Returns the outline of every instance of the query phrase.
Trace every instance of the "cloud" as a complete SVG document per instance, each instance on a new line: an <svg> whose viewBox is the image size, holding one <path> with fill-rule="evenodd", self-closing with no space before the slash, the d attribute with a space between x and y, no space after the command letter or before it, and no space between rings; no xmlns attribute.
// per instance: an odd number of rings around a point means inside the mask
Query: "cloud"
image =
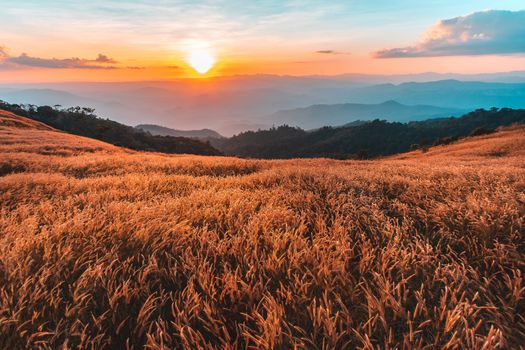
<svg viewBox="0 0 525 350"><path fill-rule="evenodd" d="M0 58L2 58L4 65L11 66L13 65L56 69L115 69L118 67L107 65L117 63L116 61L100 53L97 58L92 60L81 58L70 58L64 59L52 58L50 59L30 56L25 53L15 57L9 56L4 51L0 51L4 53L4 57L0 52Z"/></svg>
<svg viewBox="0 0 525 350"><path fill-rule="evenodd" d="M9 57L9 55L5 46L0 45L0 71L5 71L10 70L17 69L17 65L10 63L6 61Z"/></svg>
<svg viewBox="0 0 525 350"><path fill-rule="evenodd" d="M477 12L464 16L440 21L429 29L421 40L415 45L406 47L387 49L375 52L375 57L380 58L419 57L446 56L473 55L504 54L514 54L525 53L525 10L514 12L510 11L488 10L490 11Z"/></svg>
<svg viewBox="0 0 525 350"><path fill-rule="evenodd" d="M315 51L315 53L322 54L343 55L341 54L351 54L347 52L338 51L334 50L317 50L319 51Z"/></svg>
<svg viewBox="0 0 525 350"><path fill-rule="evenodd" d="M6 48L4 46L0 46L0 59L3 59L8 57L8 55L6 51Z"/></svg>
<svg viewBox="0 0 525 350"><path fill-rule="evenodd" d="M112 64L119 63L113 59L108 57L108 56L101 54L99 54L97 58L93 61L101 63L107 63Z"/></svg>

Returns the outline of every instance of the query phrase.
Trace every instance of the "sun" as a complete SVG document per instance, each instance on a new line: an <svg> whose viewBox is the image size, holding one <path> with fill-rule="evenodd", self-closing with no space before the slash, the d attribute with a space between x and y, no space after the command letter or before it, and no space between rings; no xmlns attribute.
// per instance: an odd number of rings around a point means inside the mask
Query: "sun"
<svg viewBox="0 0 525 350"><path fill-rule="evenodd" d="M207 49L200 48L198 49L194 49L190 51L187 57L187 61L194 70L201 74L204 74L210 70L214 65L216 60L212 53Z"/></svg>

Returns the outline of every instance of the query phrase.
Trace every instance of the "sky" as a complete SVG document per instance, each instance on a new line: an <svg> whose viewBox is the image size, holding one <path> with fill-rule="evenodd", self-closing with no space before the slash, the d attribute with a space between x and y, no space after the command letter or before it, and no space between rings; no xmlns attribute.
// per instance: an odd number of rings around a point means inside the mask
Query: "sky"
<svg viewBox="0 0 525 350"><path fill-rule="evenodd" d="M521 0L486 1L482 0L438 0L434 1L406 0L367 0L328 1L306 0L231 1L105 0L78 1L74 0L0 0L0 82L155 80L245 74L314 75L335 75L349 73L376 74L399 74L429 72L480 73L525 70L525 2ZM212 56L214 61L207 73L200 74L189 57L205 60Z"/></svg>

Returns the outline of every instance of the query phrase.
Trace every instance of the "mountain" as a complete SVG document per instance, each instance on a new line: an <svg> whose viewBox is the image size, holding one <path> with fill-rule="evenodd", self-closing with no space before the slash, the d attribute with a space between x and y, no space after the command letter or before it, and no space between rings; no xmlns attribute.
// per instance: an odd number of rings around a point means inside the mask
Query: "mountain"
<svg viewBox="0 0 525 350"><path fill-rule="evenodd" d="M103 119L96 116L91 109L79 107L59 110L48 106L32 107L24 109L17 105L10 104L0 101L0 109L43 123L60 130L77 135L89 137L115 145L136 150L159 152L167 153L211 155L220 155L219 151L212 147L209 143L190 138L153 135L147 132L107 119Z"/></svg>
<svg viewBox="0 0 525 350"><path fill-rule="evenodd" d="M55 89L43 88L17 89L12 89L2 88L0 91L0 99L11 103L22 104L47 105L60 105L65 107L80 106L92 106L100 102L93 99L84 97L65 91Z"/></svg>
<svg viewBox="0 0 525 350"><path fill-rule="evenodd" d="M448 73L440 73L432 72L409 74L380 75L362 74L344 74L335 76L334 79L358 81L370 84L377 84L386 83L399 84L407 82L417 82L422 83L432 81L448 80L496 82L507 83L525 83L525 71L511 71L507 72L486 73L474 74Z"/></svg>
<svg viewBox="0 0 525 350"><path fill-rule="evenodd" d="M301 158L305 157L356 158L365 158L383 156L406 152L414 148L420 148L424 149L433 144L442 144L449 143L471 134L478 134L489 133L501 126L506 126L516 123L525 123L525 110L504 109L477 110L458 118L444 118L406 123L392 122L377 120L347 127L325 127L310 132L296 127L284 126L253 132L246 132L227 139L215 140L212 144L227 155L232 155L253 158Z"/></svg>
<svg viewBox="0 0 525 350"><path fill-rule="evenodd" d="M387 99L394 100L400 103L410 105L433 105L437 103L442 107L473 110L479 108L504 107L520 109L525 107L525 83L511 83L469 82L453 80L442 80L422 83L414 82L408 82L397 85L391 84L383 84L356 88L352 92L348 102L369 103L379 103Z"/></svg>
<svg viewBox="0 0 525 350"><path fill-rule="evenodd" d="M311 77L297 77L264 75L221 77L206 79L185 79L165 81L154 81L93 83L17 84L0 86L0 99L13 103L44 105L60 104L65 107L84 106L95 108L98 116L104 116L128 125L144 124L146 114L149 124L162 125L169 128L188 130L212 129L225 136L230 136L246 130L256 130L265 126L282 124L281 120L271 120L267 117L280 111L307 108L313 105L378 104L391 100L407 106L432 106L461 111L495 107L525 108L525 83L509 83L508 81L520 82L524 72L512 72L505 75L445 75L437 74L394 76L372 76L354 75L334 77L325 76ZM499 77L508 82L473 81L472 79L497 79ZM306 129L311 126L296 124Z"/></svg>
<svg viewBox="0 0 525 350"><path fill-rule="evenodd" d="M328 105L315 105L304 108L300 108L280 111L268 117L270 123L275 124L286 124L307 129L312 129L327 126L336 126L345 124L360 120L364 121L368 120L381 119L391 121L405 122L419 120L460 115L466 112L465 110L450 108L445 108L427 105L407 106L391 100L378 104L363 104L351 103Z"/></svg>
<svg viewBox="0 0 525 350"><path fill-rule="evenodd" d="M151 133L153 135L165 136L182 137L190 138L195 139L206 140L216 138L222 138L224 137L215 131L210 129L192 130L178 130L174 129L153 124L138 124L135 128Z"/></svg>

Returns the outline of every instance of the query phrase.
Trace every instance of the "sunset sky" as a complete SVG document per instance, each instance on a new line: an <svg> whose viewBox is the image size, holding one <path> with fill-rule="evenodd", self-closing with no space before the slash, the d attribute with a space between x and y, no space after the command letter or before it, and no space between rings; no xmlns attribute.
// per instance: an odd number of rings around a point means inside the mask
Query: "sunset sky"
<svg viewBox="0 0 525 350"><path fill-rule="evenodd" d="M348 1L158 1L137 0L123 1L0 0L0 82L99 80L129 80L168 79L201 76L190 64L190 55L206 61L212 56L215 61L210 70L202 76L245 74L331 75L349 73L384 74L435 72L477 73L525 70L525 4L523 0L501 1L472 0L468 1L447 0L431 1L408 0Z"/></svg>

